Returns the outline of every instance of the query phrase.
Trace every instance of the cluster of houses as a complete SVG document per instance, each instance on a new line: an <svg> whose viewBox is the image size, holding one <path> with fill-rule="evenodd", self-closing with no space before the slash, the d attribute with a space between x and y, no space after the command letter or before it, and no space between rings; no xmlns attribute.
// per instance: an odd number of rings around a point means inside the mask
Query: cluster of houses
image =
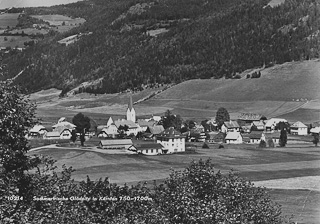
<svg viewBox="0 0 320 224"><path fill-rule="evenodd" d="M100 138L99 147L103 149L124 149L147 155L154 155L181 152L185 152L185 141L196 141L212 143L243 144L241 143L258 144L263 140L267 143L272 139L273 144L278 144L280 137L279 123L285 126L290 133L296 135L308 135L310 132L319 134L320 130L320 124L316 124L311 128L299 121L289 125L286 119L276 118L268 119L260 114L243 113L235 120L225 121L219 129L214 119L206 121L206 127L195 123L193 128L183 133L180 132L171 127L165 130L163 126L158 124L162 117L154 116L148 119L140 119L136 120L136 113L133 107L132 98L130 98L125 119L114 120L110 117L106 125L96 126L93 134ZM64 118L60 118L57 124L52 126L52 131L47 131L47 128L41 125L37 125L30 129L28 137L31 138L57 139L70 139L72 135L72 131L77 127ZM119 133L123 133L122 138L119 138ZM134 140L132 140L137 138L141 140Z"/></svg>

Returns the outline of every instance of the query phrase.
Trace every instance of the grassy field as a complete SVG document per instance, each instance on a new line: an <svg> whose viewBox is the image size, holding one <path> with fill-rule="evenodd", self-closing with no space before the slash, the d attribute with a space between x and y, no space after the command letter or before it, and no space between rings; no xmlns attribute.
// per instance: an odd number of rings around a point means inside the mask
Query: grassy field
<svg viewBox="0 0 320 224"><path fill-rule="evenodd" d="M10 48L21 47L19 48L25 47L24 42L29 41L32 39L27 36L0 36L0 47L12 47ZM7 38L7 40L4 39Z"/></svg>
<svg viewBox="0 0 320 224"><path fill-rule="evenodd" d="M285 0L271 0L268 5L272 7L275 7L285 2Z"/></svg>
<svg viewBox="0 0 320 224"><path fill-rule="evenodd" d="M206 159L210 158L218 171L219 170L223 173L227 173L232 169L241 176L256 183L273 184L269 190L272 197L283 206L283 213L288 216L295 214L294 222L303 223L319 223L320 201L320 188L319 184L320 176L320 148L307 143L296 146L292 144L285 148L261 149L254 145L226 145L224 149L218 149L218 145L210 145L210 149L202 149L200 143L193 153L153 156L107 154L90 151L90 148L86 151L73 148L53 148L43 149L32 152L32 154L39 153L51 156L57 160L57 166L61 168L62 165L72 166L75 170L73 178L78 181L84 180L88 174L91 179L95 179L109 177L111 182L121 184L135 184L140 181L147 181L151 184L156 178L158 183L168 177L171 169L178 170L184 169L192 160ZM286 189L284 183L295 183L292 189ZM318 183L315 187L311 181L311 177ZM297 182L290 182L293 178Z"/></svg>
<svg viewBox="0 0 320 224"><path fill-rule="evenodd" d="M72 18L67 16L55 14L56 15L32 15L32 17L37 18L50 23L50 25L55 26L57 26L57 31L62 32L63 32L67 31L84 23L86 20L82 18Z"/></svg>
<svg viewBox="0 0 320 224"><path fill-rule="evenodd" d="M5 13L0 15L0 28L7 28L9 25L10 29L11 27L15 27L18 23L18 18L20 14L21 13Z"/></svg>

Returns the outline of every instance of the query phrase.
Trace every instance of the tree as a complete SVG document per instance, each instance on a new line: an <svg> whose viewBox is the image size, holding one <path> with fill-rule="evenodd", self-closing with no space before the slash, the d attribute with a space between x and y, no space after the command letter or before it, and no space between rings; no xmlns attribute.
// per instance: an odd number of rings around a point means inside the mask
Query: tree
<svg viewBox="0 0 320 224"><path fill-rule="evenodd" d="M90 118L86 116L81 113L76 114L73 118L72 121L72 122L75 126L76 124L76 129L78 133L86 133L90 128Z"/></svg>
<svg viewBox="0 0 320 224"><path fill-rule="evenodd" d="M280 138L279 143L280 147L285 147L287 143L287 131L284 129L282 129L280 133Z"/></svg>
<svg viewBox="0 0 320 224"><path fill-rule="evenodd" d="M74 144L77 138L77 135L75 130L72 130L72 131L71 135L72 134L70 139Z"/></svg>
<svg viewBox="0 0 320 224"><path fill-rule="evenodd" d="M162 124L165 129L169 128L170 127L174 127L176 129L180 130L182 122L182 118L178 115L176 115L172 114L170 110L167 110L164 115L159 122L159 124Z"/></svg>
<svg viewBox="0 0 320 224"><path fill-rule="evenodd" d="M118 138L122 139L126 137L127 135L126 133L129 129L130 128L126 125L120 125L118 128L118 134L119 132Z"/></svg>
<svg viewBox="0 0 320 224"><path fill-rule="evenodd" d="M221 107L220 107L216 113L216 121L217 123L219 128L221 128L221 127L225 121L229 121L230 120L230 116L228 112L225 108Z"/></svg>
<svg viewBox="0 0 320 224"><path fill-rule="evenodd" d="M314 143L316 147L317 146L319 142L319 133L314 133L313 135L314 139L313 140L313 145Z"/></svg>
<svg viewBox="0 0 320 224"><path fill-rule="evenodd" d="M171 173L169 178L164 182L166 183L155 187L155 195L153 198L155 204L159 206L166 216L167 223L274 223L282 223L280 206L272 202L272 201L265 189L257 187L232 172L227 175L223 175L219 172L215 172L210 160L205 161L191 162L188 168L183 171L175 171Z"/></svg>
<svg viewBox="0 0 320 224"><path fill-rule="evenodd" d="M266 148L266 142L263 140L261 140L259 144L259 147L262 148Z"/></svg>

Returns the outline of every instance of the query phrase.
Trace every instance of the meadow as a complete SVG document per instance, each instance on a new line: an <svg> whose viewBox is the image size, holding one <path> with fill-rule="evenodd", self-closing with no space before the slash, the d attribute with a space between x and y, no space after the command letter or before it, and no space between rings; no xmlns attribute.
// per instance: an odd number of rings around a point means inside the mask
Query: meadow
<svg viewBox="0 0 320 224"><path fill-rule="evenodd" d="M43 20L43 21L48 22L51 26L55 26L57 27L57 31L62 32L63 32L67 31L84 23L86 20L82 18L72 18L67 16L55 14L56 15L32 15L32 17Z"/></svg>
<svg viewBox="0 0 320 224"><path fill-rule="evenodd" d="M33 40L27 36L0 36L0 47L9 47L14 48L16 47L23 48L25 47L24 42L29 42L27 41Z"/></svg>
<svg viewBox="0 0 320 224"><path fill-rule="evenodd" d="M11 27L15 27L18 23L18 18L20 14L21 13L3 13L5 14L0 14L0 30L1 28L3 29L9 27L7 26Z"/></svg>
<svg viewBox="0 0 320 224"><path fill-rule="evenodd" d="M192 150L182 154L178 154L154 156L146 156L131 154L115 154L94 152L92 147L86 147L85 150L69 147L54 147L45 149L35 150L31 154L37 153L52 156L57 162L58 169L61 169L62 165L72 166L75 170L73 177L77 182L85 179L87 175L92 179L96 179L108 177L112 183L133 185L141 181L147 181L151 186L155 179L157 183L163 182L169 175L172 169L177 170L183 170L191 161L202 159L211 159L216 168L216 171L220 170L224 175L232 169L242 177L251 181L258 186L270 184L274 184L268 190L275 201L282 205L284 215L295 215L293 220L299 223L318 223L320 220L320 186L319 182L320 174L320 152L319 147L315 147L309 143L303 143L299 145L289 144L284 148L267 148L263 149L259 148L255 145L225 145L225 149L218 149L218 145L210 145L210 149L202 149L200 143L196 143L197 147ZM295 184L290 188L286 187L286 182L290 183L292 177L296 180ZM309 180L315 180L317 184L315 184Z"/></svg>

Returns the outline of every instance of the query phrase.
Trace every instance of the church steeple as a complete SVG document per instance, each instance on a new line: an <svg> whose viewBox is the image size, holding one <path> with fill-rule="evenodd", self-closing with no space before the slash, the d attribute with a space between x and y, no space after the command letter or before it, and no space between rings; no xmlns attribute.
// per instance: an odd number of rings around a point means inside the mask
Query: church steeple
<svg viewBox="0 0 320 224"><path fill-rule="evenodd" d="M127 120L132 120L130 121L136 122L136 116L135 111L133 107L132 95L130 95L128 106L127 113Z"/></svg>

